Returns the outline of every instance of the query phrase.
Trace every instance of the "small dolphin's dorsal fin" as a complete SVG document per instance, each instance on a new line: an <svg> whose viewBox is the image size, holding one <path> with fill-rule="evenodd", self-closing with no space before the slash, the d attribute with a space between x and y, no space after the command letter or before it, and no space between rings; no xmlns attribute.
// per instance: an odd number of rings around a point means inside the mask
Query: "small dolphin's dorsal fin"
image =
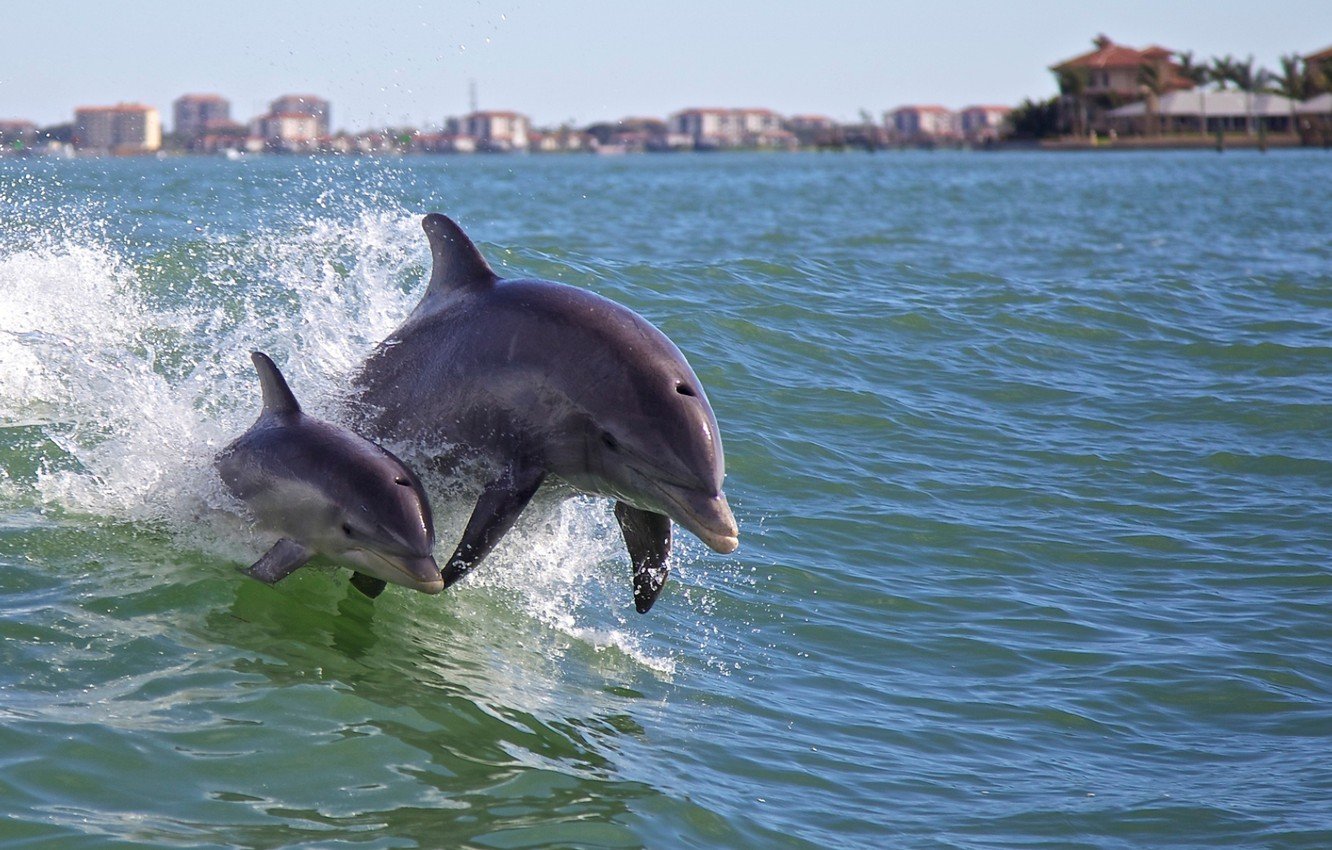
<svg viewBox="0 0 1332 850"><path fill-rule="evenodd" d="M263 403L263 414L291 415L301 413L301 407L278 368L264 352L254 351L251 356L261 384Z"/></svg>
<svg viewBox="0 0 1332 850"><path fill-rule="evenodd" d="M472 242L454 221L440 213L430 213L423 218L422 226L428 236L432 257L432 273L428 284L425 300L457 291L487 289L497 281L498 277Z"/></svg>

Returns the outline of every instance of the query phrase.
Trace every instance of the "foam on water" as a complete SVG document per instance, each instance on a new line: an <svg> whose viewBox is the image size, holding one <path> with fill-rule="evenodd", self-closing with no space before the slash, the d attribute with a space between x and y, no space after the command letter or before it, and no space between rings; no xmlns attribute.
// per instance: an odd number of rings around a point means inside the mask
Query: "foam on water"
<svg viewBox="0 0 1332 850"><path fill-rule="evenodd" d="M34 427L52 445L32 479L0 482L4 501L152 526L170 533L180 545L232 563L254 557L263 545L220 484L211 464L216 451L250 425L259 407L259 389L247 354L262 349L277 361L310 414L336 420L349 376L368 353L414 306L428 257L417 216L405 211L360 211L352 217L301 220L288 229L238 237L203 233L186 248L144 259L96 235L97 226L0 246L0 427ZM603 499L576 498L543 502L525 518L467 584L501 589L539 623L596 649L616 649L659 674L671 674L675 661L661 648L650 649L623 611L630 603L628 572L617 528ZM441 558L451 549L471 509L466 489L456 476L428 471L422 446L390 446L422 472L435 504ZM680 560L689 561L697 552L686 544ZM178 269L163 281L160 267Z"/></svg>

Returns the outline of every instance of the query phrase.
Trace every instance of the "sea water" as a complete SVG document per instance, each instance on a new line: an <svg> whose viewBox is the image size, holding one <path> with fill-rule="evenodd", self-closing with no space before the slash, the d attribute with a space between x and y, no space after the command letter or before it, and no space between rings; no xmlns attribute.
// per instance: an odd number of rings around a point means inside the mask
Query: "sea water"
<svg viewBox="0 0 1332 850"><path fill-rule="evenodd" d="M30 847L1299 847L1332 847L1332 208L1332 154L1272 153L741 155L737 156L0 160L0 845ZM597 291L640 312L680 345L704 384L722 428L741 549L721 557L680 531L671 583L648 616L633 612L628 559L604 499L543 500L473 575L436 598L392 588L372 603L348 588L345 569L306 569L271 589L236 573L270 545L218 485L210 459L256 416L260 399L248 352L272 354L309 411L337 419L351 373L419 299L430 259L418 219L436 209L459 220L502 276L538 276ZM470 512L466 489L414 446L394 446L428 479L445 556Z"/></svg>

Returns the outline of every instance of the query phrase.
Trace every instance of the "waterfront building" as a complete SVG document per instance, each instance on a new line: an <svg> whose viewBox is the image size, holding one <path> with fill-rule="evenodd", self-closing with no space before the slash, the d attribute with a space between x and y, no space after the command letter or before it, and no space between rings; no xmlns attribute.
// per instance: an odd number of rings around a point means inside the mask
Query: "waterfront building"
<svg viewBox="0 0 1332 850"><path fill-rule="evenodd" d="M741 134L738 118L734 110L715 108L688 108L670 116L670 127L673 132L689 137L696 148L707 149L739 146Z"/></svg>
<svg viewBox="0 0 1332 850"><path fill-rule="evenodd" d="M1009 115L1012 111L1011 107L999 105L974 105L963 108L958 114L958 127L963 137L969 142L982 143L997 141L1005 126Z"/></svg>
<svg viewBox="0 0 1332 850"><path fill-rule="evenodd" d="M161 117L155 108L138 104L123 103L113 106L79 107L75 112L73 144L76 149L118 154L133 154L157 151L161 146Z"/></svg>
<svg viewBox="0 0 1332 850"><path fill-rule="evenodd" d="M265 146L273 150L288 152L312 150L321 136L319 117L307 113L296 112L292 113L270 113L255 120L254 134L264 140Z"/></svg>
<svg viewBox="0 0 1332 850"><path fill-rule="evenodd" d="M1332 70L1332 46L1304 56L1302 58L1304 64L1307 69L1322 69L1326 73Z"/></svg>
<svg viewBox="0 0 1332 850"><path fill-rule="evenodd" d="M1316 96L1299 104L1295 108L1295 112L1299 115L1328 116L1332 118L1332 92L1328 92Z"/></svg>
<svg viewBox="0 0 1332 850"><path fill-rule="evenodd" d="M1110 127L1120 134L1147 133L1154 127L1165 133L1255 132L1259 130L1276 133L1286 133L1292 130L1299 103L1279 94L1194 89L1189 91L1174 91L1159 97L1154 105L1148 100L1137 101L1111 111L1106 116Z"/></svg>
<svg viewBox="0 0 1332 850"><path fill-rule="evenodd" d="M918 143L958 138L959 134L958 115L942 105L906 105L889 112L885 117L885 124L899 140Z"/></svg>
<svg viewBox="0 0 1332 850"><path fill-rule="evenodd" d="M208 132L231 124L230 102L216 94L186 94L176 99L173 104L173 131L178 141L189 144L202 137Z"/></svg>
<svg viewBox="0 0 1332 850"><path fill-rule="evenodd" d="M781 115L771 110L758 108L689 108L672 114L668 123L670 133L689 138L695 148L704 150L743 147L768 147L784 145L795 137L783 128Z"/></svg>
<svg viewBox="0 0 1332 850"><path fill-rule="evenodd" d="M1069 73L1083 77L1083 95L1092 96L1107 95L1120 98L1136 98L1141 95L1143 67L1154 69L1164 91L1191 89L1195 84L1180 74L1180 67L1172 58L1174 51L1158 45L1153 45L1141 50L1114 42L1102 33L1093 40L1095 49L1055 64L1048 69L1061 79Z"/></svg>
<svg viewBox="0 0 1332 850"><path fill-rule="evenodd" d="M786 129L796 132L828 132L837 129L837 122L830 117L822 115L795 115L787 118L785 124Z"/></svg>
<svg viewBox="0 0 1332 850"><path fill-rule="evenodd" d="M1296 106L1296 128L1304 144L1320 144L1326 147L1332 147L1332 92L1328 92L1316 96Z"/></svg>
<svg viewBox="0 0 1332 850"><path fill-rule="evenodd" d="M530 123L527 116L511 111L477 111L464 116L459 124L460 134L472 137L476 142L477 150L488 152L526 152L530 145Z"/></svg>
<svg viewBox="0 0 1332 850"><path fill-rule="evenodd" d="M417 136L415 142L417 149L431 153L474 153L476 149L476 140L471 136L454 132L424 133Z"/></svg>
<svg viewBox="0 0 1332 850"><path fill-rule="evenodd" d="M784 120L784 128L792 133L801 145L810 146L826 146L844 144L846 134L833 118L823 115L812 115L806 114L790 116Z"/></svg>
<svg viewBox="0 0 1332 850"><path fill-rule="evenodd" d="M0 154L7 150L24 150L31 147L36 138L37 128L33 122L22 120L0 120Z"/></svg>
<svg viewBox="0 0 1332 850"><path fill-rule="evenodd" d="M329 136L331 107L328 100L310 94L288 94L275 99L270 105L269 116L281 116L304 115L313 117L316 121L314 137Z"/></svg>

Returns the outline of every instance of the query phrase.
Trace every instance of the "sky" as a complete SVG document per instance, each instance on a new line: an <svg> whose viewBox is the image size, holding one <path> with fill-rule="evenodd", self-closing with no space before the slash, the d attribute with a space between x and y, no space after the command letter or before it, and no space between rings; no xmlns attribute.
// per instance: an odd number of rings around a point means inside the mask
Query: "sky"
<svg viewBox="0 0 1332 850"><path fill-rule="evenodd" d="M1086 51L1098 32L1136 48L1155 43L1203 57L1232 54L1275 69L1282 54L1308 54L1332 45L1332 1L1306 0L1257 4L1249 0L1142 0L1092 3L954 0L902 3L885 0L664 0L629 0L370 2L363 0L229 0L209 3L124 0L115 3L0 0L0 119L21 118L45 125L71 120L75 107L130 101L157 106L169 128L171 102L182 93L218 93L232 101L232 118L243 122L266 111L268 102L285 93L312 93L331 100L333 127L354 130L390 125L439 126L447 116L467 113L474 82L479 108L523 111L539 126L656 116L695 106L767 107L783 114L822 114L847 121L912 103L938 103L951 108L1045 98L1056 90L1047 66Z"/></svg>

